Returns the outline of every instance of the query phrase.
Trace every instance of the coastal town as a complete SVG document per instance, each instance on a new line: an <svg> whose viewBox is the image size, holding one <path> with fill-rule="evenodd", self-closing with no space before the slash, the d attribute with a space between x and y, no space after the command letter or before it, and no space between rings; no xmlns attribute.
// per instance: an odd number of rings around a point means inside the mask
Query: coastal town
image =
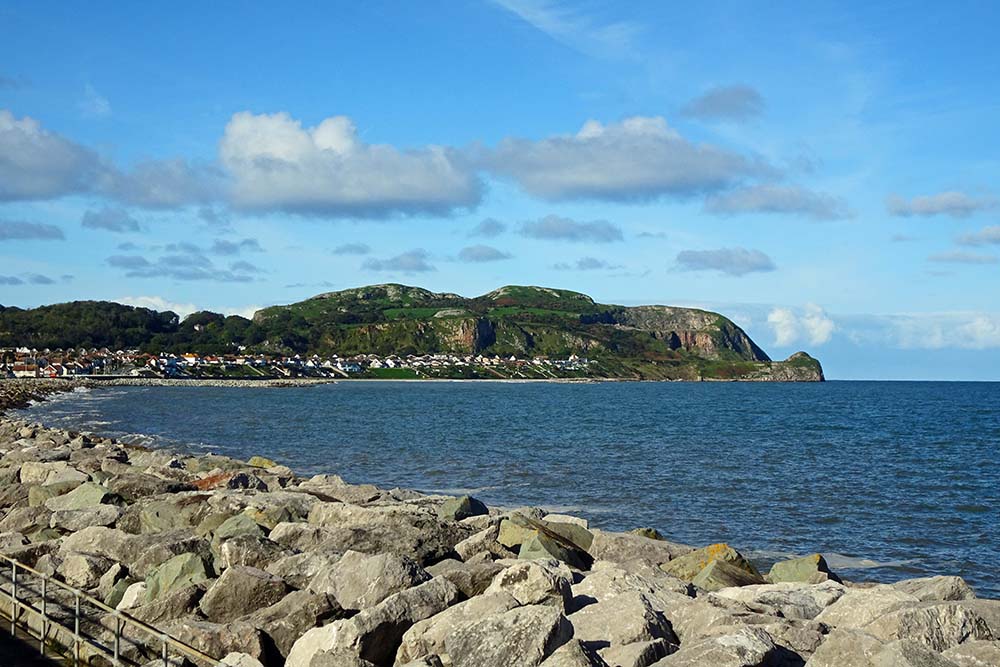
<svg viewBox="0 0 1000 667"><path fill-rule="evenodd" d="M183 379L223 378L230 379L321 378L372 378L395 379L484 377L537 379L586 375L592 364L592 360L574 355L560 360L545 357L519 358L515 356L439 354L425 355L388 355L362 354L350 356L281 356L245 353L218 355L189 353L175 354L155 354L134 350L116 350L92 348L42 349L18 348L0 348L0 378L66 378L78 376Z"/></svg>

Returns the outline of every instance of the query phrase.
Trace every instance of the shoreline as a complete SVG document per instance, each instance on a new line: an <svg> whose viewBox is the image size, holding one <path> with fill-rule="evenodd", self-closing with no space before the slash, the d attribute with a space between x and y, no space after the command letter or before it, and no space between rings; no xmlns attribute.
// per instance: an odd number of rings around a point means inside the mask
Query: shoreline
<svg viewBox="0 0 1000 667"><path fill-rule="evenodd" d="M314 665L500 667L518 664L579 667L701 665L698 655L733 650L750 665L831 665L847 664L844 651L894 651L903 640L943 655L1000 638L1000 600L979 600L961 578L941 576L883 584L842 582L819 554L779 562L765 574L729 545L690 546L669 541L651 527L622 532L591 529L585 517L548 513L538 508L488 508L471 496L455 497L348 483L332 473L300 478L284 465L258 457L243 461L213 454L191 455L130 445L113 439L52 428L3 415L7 393L0 385L0 551L72 585L210 655L245 654L247 667L310 667ZM18 394L21 400L36 400L83 385L32 380ZM133 642L125 655L141 664L148 652ZM106 615L87 628L105 642Z"/></svg>

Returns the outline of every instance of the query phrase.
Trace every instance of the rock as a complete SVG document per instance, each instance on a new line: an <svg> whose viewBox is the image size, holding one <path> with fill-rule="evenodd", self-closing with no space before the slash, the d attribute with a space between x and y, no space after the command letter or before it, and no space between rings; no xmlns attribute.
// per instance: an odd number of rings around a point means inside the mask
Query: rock
<svg viewBox="0 0 1000 667"><path fill-rule="evenodd" d="M552 513L543 516L541 520L549 524L554 523L573 524L585 529L589 529L589 521L586 519L564 514Z"/></svg>
<svg viewBox="0 0 1000 667"><path fill-rule="evenodd" d="M713 636L729 632L733 626L741 624L740 615L750 614L743 604L711 594L694 599L681 595L675 595L658 598L658 609L670 623L674 632L680 639L682 645L691 645Z"/></svg>
<svg viewBox="0 0 1000 667"><path fill-rule="evenodd" d="M1000 600L994 599L976 599L955 602L964 608L974 611L984 619L995 637L1000 639Z"/></svg>
<svg viewBox="0 0 1000 667"><path fill-rule="evenodd" d="M1000 641L968 641L958 646L951 648L943 652L942 655L959 667L995 667L1000 664Z"/></svg>
<svg viewBox="0 0 1000 667"><path fill-rule="evenodd" d="M16 532L21 533L30 532L39 528L50 525L51 511L43 506L34 506L30 507L20 507L9 510L0 522L0 533Z"/></svg>
<svg viewBox="0 0 1000 667"><path fill-rule="evenodd" d="M551 653L547 658L540 663L540 667L608 667L608 663L599 655L583 645L584 644L576 639L572 639Z"/></svg>
<svg viewBox="0 0 1000 667"><path fill-rule="evenodd" d="M227 667L263 667L260 661L247 654L243 653L234 652L228 654L221 660L221 664Z"/></svg>
<svg viewBox="0 0 1000 667"><path fill-rule="evenodd" d="M306 589L310 581L314 579L319 572L330 567L339 560L341 555L327 552L310 552L288 556L281 558L264 568L268 572L280 577L293 588L300 589Z"/></svg>
<svg viewBox="0 0 1000 667"><path fill-rule="evenodd" d="M644 595L661 609L670 601L679 596L687 600L689 584L650 566L640 575L607 561L597 561L593 570L580 581L572 586L572 610L580 609L588 605L605 600L625 592L637 592Z"/></svg>
<svg viewBox="0 0 1000 667"><path fill-rule="evenodd" d="M518 558L524 560L548 559L553 558L581 570L586 570L590 568L593 559L588 553L567 540L557 537L553 534L538 531L521 545Z"/></svg>
<svg viewBox="0 0 1000 667"><path fill-rule="evenodd" d="M445 641L448 635L455 630L468 624L477 622L486 617L501 613L520 606L519 602L506 592L480 595L459 603L427 619L418 622L405 632L396 655L396 664L412 661L429 654L440 654L446 652Z"/></svg>
<svg viewBox="0 0 1000 667"><path fill-rule="evenodd" d="M184 553L166 561L147 577L146 601L151 602L160 597L210 579L208 571L202 558L192 553Z"/></svg>
<svg viewBox="0 0 1000 667"><path fill-rule="evenodd" d="M831 572L824 557L820 554L816 553L804 557L776 562L771 568L767 578L771 583L790 582L798 582L817 583L829 579L840 583L839 577Z"/></svg>
<svg viewBox="0 0 1000 667"><path fill-rule="evenodd" d="M68 493L51 498L44 502L45 507L53 511L62 510L84 510L107 501L112 501L115 497L104 487L91 481L79 485Z"/></svg>
<svg viewBox="0 0 1000 667"><path fill-rule="evenodd" d="M225 520L212 532L213 536L213 543L218 543L231 538L243 535L264 536L264 530L251 517L244 514L238 514Z"/></svg>
<svg viewBox="0 0 1000 667"><path fill-rule="evenodd" d="M348 551L328 570L320 572L309 585L309 591L331 594L344 609L358 610L374 606L393 594L420 584L431 579L431 575L411 559L388 553L370 556L356 551Z"/></svg>
<svg viewBox="0 0 1000 667"><path fill-rule="evenodd" d="M797 583L789 582L749 586L737 588L727 588L717 591L717 595L744 603L751 609L794 619L811 620L842 597L848 591L844 586L831 580L820 584Z"/></svg>
<svg viewBox="0 0 1000 667"><path fill-rule="evenodd" d="M178 533L174 531L165 533L160 533L149 536L136 536L131 539L129 544L141 553L131 561L130 570L135 577L146 577L162 564L174 557L182 554L189 553L196 555L204 560L206 564L211 562L212 556L208 543L203 539L188 535L184 532ZM206 568L209 572L212 568Z"/></svg>
<svg viewBox="0 0 1000 667"><path fill-rule="evenodd" d="M296 591L289 594L271 606L257 610L245 618L245 622L261 630L280 657L280 661L284 661L294 644L306 631L322 625L329 620L343 616L344 612L334 600L325 594L316 594L305 591ZM274 655L269 662L280 662Z"/></svg>
<svg viewBox="0 0 1000 667"><path fill-rule="evenodd" d="M440 657L435 655L430 655L404 664L400 667L444 667L443 663Z"/></svg>
<svg viewBox="0 0 1000 667"><path fill-rule="evenodd" d="M686 581L690 582L710 564L714 561L722 561L742 570L759 579L756 583L763 583L759 573L740 553L725 543L717 543L682 555L659 567L666 572Z"/></svg>
<svg viewBox="0 0 1000 667"><path fill-rule="evenodd" d="M129 579L120 579L114 583L108 592L101 599L104 604L114 609L122 600L130 584Z"/></svg>
<svg viewBox="0 0 1000 667"><path fill-rule="evenodd" d="M159 627L161 624L191 615L197 608L200 600L204 593L203 584L189 586L161 595L152 602L145 602L137 607L130 609L129 614L141 621ZM148 600L148 589L145 595Z"/></svg>
<svg viewBox="0 0 1000 667"><path fill-rule="evenodd" d="M723 560L717 560L710 561L691 581L692 584L705 591L717 591L724 588L757 585L765 582L759 574L755 574Z"/></svg>
<svg viewBox="0 0 1000 667"><path fill-rule="evenodd" d="M499 525L492 525L456 544L454 550L464 562L481 553L486 553L497 558L513 558L518 555L500 544L497 540L499 533Z"/></svg>
<svg viewBox="0 0 1000 667"><path fill-rule="evenodd" d="M84 590L90 590L97 586L101 578L115 562L104 557L90 554L83 554L77 553L67 556L57 570L65 582L71 586Z"/></svg>
<svg viewBox="0 0 1000 667"><path fill-rule="evenodd" d="M499 525L498 534L498 542L502 545L512 549L516 549L535 534L535 529L526 517L516 512L511 514L508 518L503 519Z"/></svg>
<svg viewBox="0 0 1000 667"><path fill-rule="evenodd" d="M769 634L759 628L744 627L729 634L713 637L691 645L682 645L680 650L654 663L654 667L763 667L776 652L776 647Z"/></svg>
<svg viewBox="0 0 1000 667"><path fill-rule="evenodd" d="M444 521L457 521L474 516L482 515L486 515L490 512L484 503L470 496L466 495L457 498L453 498L446 501L442 504L438 510L438 518Z"/></svg>
<svg viewBox="0 0 1000 667"><path fill-rule="evenodd" d="M871 660L872 667L956 667L955 663L947 659L918 642L904 639L892 642L883 647Z"/></svg>
<svg viewBox="0 0 1000 667"><path fill-rule="evenodd" d="M166 497L158 496L147 499L142 503L131 506L126 514L136 513L135 532L145 534L160 532L175 529L189 529L198 525L209 513L208 500L212 497L202 493L178 493Z"/></svg>
<svg viewBox="0 0 1000 667"><path fill-rule="evenodd" d="M145 601L146 597L146 582L138 582L127 587L120 601L114 608L118 610L128 610L137 607Z"/></svg>
<svg viewBox="0 0 1000 667"><path fill-rule="evenodd" d="M879 617L903 607L912 606L919 602L916 597L894 589L889 586L876 586L871 588L857 589L850 589L839 599L820 613L814 620L836 627L860 629Z"/></svg>
<svg viewBox="0 0 1000 667"><path fill-rule="evenodd" d="M209 620L219 623L226 623L278 602L287 594L289 589L283 580L260 569L243 566L236 566L225 571L209 588L200 603L199 608Z"/></svg>
<svg viewBox="0 0 1000 667"><path fill-rule="evenodd" d="M52 512L50 519L50 527L56 528L70 532L74 532L90 526L112 526L122 514L122 508L112 505L98 505L87 509L67 510L60 510Z"/></svg>
<svg viewBox="0 0 1000 667"><path fill-rule="evenodd" d="M686 554L690 553L693 549L689 546L627 533L617 533L593 530L594 539L588 553L596 560L604 560L619 563L637 560L645 561L655 566L661 565Z"/></svg>
<svg viewBox="0 0 1000 667"><path fill-rule="evenodd" d="M64 482L46 486L34 486L28 487L26 493L29 507L37 507L44 506L50 500L66 494L77 488L80 484L73 482ZM12 485L9 489L14 491L23 490L25 487L16 487ZM0 506L4 506L4 503L0 502Z"/></svg>
<svg viewBox="0 0 1000 667"><path fill-rule="evenodd" d="M272 460L264 457L255 455L248 460L248 465L258 468L273 468L279 465Z"/></svg>
<svg viewBox="0 0 1000 667"><path fill-rule="evenodd" d="M249 566L264 569L274 562L293 553L289 550L263 537L252 535L242 535L224 541L217 549L216 570L221 571L234 566Z"/></svg>
<svg viewBox="0 0 1000 667"><path fill-rule="evenodd" d="M677 646L662 639L639 642L624 645L607 647L598 652L602 660L610 667L647 667L677 650Z"/></svg>
<svg viewBox="0 0 1000 667"><path fill-rule="evenodd" d="M120 563L113 563L100 578L96 591L96 596L102 600L108 596L117 583L124 580L128 573L126 568ZM117 604L117 600L115 604L108 604L113 607Z"/></svg>
<svg viewBox="0 0 1000 667"><path fill-rule="evenodd" d="M859 630L838 628L833 630L816 650L806 663L807 667L871 667L871 660L884 646L883 642L868 634Z"/></svg>
<svg viewBox="0 0 1000 667"><path fill-rule="evenodd" d="M250 473L242 472L238 472L230 477L225 486L230 489L254 489L264 491L268 491L268 485L258 476Z"/></svg>
<svg viewBox="0 0 1000 667"><path fill-rule="evenodd" d="M499 572L483 594L507 592L522 605L549 605L565 610L572 597L572 576L569 570L555 561L529 561L522 563L518 563Z"/></svg>
<svg viewBox="0 0 1000 667"><path fill-rule="evenodd" d="M507 566L491 561L462 563L461 561L445 560L427 568L428 572L434 576L441 576L449 580L462 592L464 596L469 598L479 595L485 591L499 572L504 570Z"/></svg>
<svg viewBox="0 0 1000 667"><path fill-rule="evenodd" d="M169 624L163 629L170 635L196 649L211 656L227 655L234 652L241 652L258 661L262 660L265 652L263 639L260 631L249 624L243 623L220 624L194 619L182 619Z"/></svg>
<svg viewBox="0 0 1000 667"><path fill-rule="evenodd" d="M572 627L558 609L547 605L531 605L513 609L478 621L457 629L446 638L446 650L455 667L508 667L512 665L531 667L540 664L556 650L572 638Z"/></svg>
<svg viewBox="0 0 1000 667"><path fill-rule="evenodd" d="M664 639L674 644L679 643L670 626L661 613L655 611L653 605L647 597L638 591L627 591L587 606L567 617L574 628L573 636L593 649L597 649L659 639Z"/></svg>
<svg viewBox="0 0 1000 667"><path fill-rule="evenodd" d="M900 639L915 640L936 652L940 652L969 640L988 640L993 638L992 633L986 621L977 612L952 602L922 603L918 606L901 608L880 616L863 627L864 631L885 642L890 642Z"/></svg>
<svg viewBox="0 0 1000 667"><path fill-rule="evenodd" d="M460 595L455 586L443 578L437 577L418 586L396 593L375 606L363 610L350 619L338 620L331 624L310 630L295 642L288 656L285 667L314 667L317 663L313 661L321 654L328 652L341 655L354 655L376 665L391 664L404 633L415 623L439 613L457 601ZM331 666L344 663L326 662Z"/></svg>
<svg viewBox="0 0 1000 667"><path fill-rule="evenodd" d="M961 577L953 576L937 576L931 577L904 580L892 584L892 588L912 595L921 601L954 601L975 599L976 595L969 585Z"/></svg>
<svg viewBox="0 0 1000 667"><path fill-rule="evenodd" d="M269 539L283 546L299 551L307 552L316 550L334 536L334 532L321 526L289 522L279 522L268 534Z"/></svg>
<svg viewBox="0 0 1000 667"><path fill-rule="evenodd" d="M14 548L18 548L29 544L29 540L24 534L17 532L7 532L5 533L0 533L0 552Z"/></svg>
<svg viewBox="0 0 1000 667"><path fill-rule="evenodd" d="M165 479L149 474L131 471L111 476L106 483L109 491L121 497L128 503L134 503L142 498L186 491L194 491L195 487L188 483Z"/></svg>
<svg viewBox="0 0 1000 667"><path fill-rule="evenodd" d="M655 540L664 540L666 539L660 531L654 528L648 527L640 527L642 528L637 528L627 531L628 533L644 537Z"/></svg>

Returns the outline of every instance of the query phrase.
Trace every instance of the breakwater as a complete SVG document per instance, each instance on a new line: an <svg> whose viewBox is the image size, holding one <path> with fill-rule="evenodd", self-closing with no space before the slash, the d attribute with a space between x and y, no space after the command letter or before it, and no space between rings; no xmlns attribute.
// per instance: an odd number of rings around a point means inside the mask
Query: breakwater
<svg viewBox="0 0 1000 667"><path fill-rule="evenodd" d="M349 483L329 473L302 479L275 461L154 451L19 420L0 421L0 535L4 553L67 582L213 656L239 653L264 665L459 665L792 665L913 664L929 655L944 665L994 653L1000 625L1000 601L978 599L961 578L942 576L880 585L843 583L819 556L780 562L764 573L728 545L690 546L670 541L650 528L621 533L592 529L584 517L548 514L536 508L490 509L472 497L451 497ZM127 647L126 658L142 665L148 650L137 641ZM97 618L91 633L100 636L110 621Z"/></svg>

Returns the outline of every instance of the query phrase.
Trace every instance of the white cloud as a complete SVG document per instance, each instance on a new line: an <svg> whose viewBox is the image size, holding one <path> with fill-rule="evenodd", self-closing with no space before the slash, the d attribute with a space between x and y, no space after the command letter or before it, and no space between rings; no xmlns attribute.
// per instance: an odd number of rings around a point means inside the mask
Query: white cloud
<svg viewBox="0 0 1000 667"><path fill-rule="evenodd" d="M536 141L514 138L505 139L495 149L483 151L482 163L491 173L511 178L532 195L551 200L590 199L618 201L651 200L664 196L686 197L727 188L746 176L769 174L772 170L764 164L707 144L697 144L683 138L660 117L631 117L617 123L603 124L594 120L587 121L575 135L556 136Z"/></svg>
<svg viewBox="0 0 1000 667"><path fill-rule="evenodd" d="M975 350L1000 348L1000 313L978 312L937 312L896 314L872 318L857 324L851 333L852 339L859 344L875 342L888 343L904 349L922 349L933 350L953 348Z"/></svg>
<svg viewBox="0 0 1000 667"><path fill-rule="evenodd" d="M18 120L10 111L0 109L0 201L42 199L89 191L103 168L98 156L93 152L41 127L39 122L26 116Z"/></svg>
<svg viewBox="0 0 1000 667"><path fill-rule="evenodd" d="M977 232L969 233L963 235L958 238L957 242L962 245L972 246L995 245L1000 245L1000 225L994 225L985 227Z"/></svg>
<svg viewBox="0 0 1000 667"><path fill-rule="evenodd" d="M918 196L908 200L892 194L887 201L887 208L890 214L902 217L910 217L914 216L927 217L942 215L958 218L965 218L975 213L997 207L997 200L990 197L976 198L959 191L947 191L930 195Z"/></svg>
<svg viewBox="0 0 1000 667"><path fill-rule="evenodd" d="M475 206L481 199L481 184L473 171L456 151L438 145L403 151L388 145L367 144L359 139L353 122L345 116L329 117L314 127L305 128L287 113L259 114L244 112L233 115L220 142L220 160L231 176L231 200L235 206L248 209L277 210L313 215L380 217L397 213L449 213L458 208Z"/></svg>
<svg viewBox="0 0 1000 667"><path fill-rule="evenodd" d="M768 314L767 321L775 337L775 346L784 347L794 344L800 340L806 340L810 344L818 346L829 342L836 327L835 323L824 311L821 307L815 304L806 304L800 314L788 308L775 307Z"/></svg>
<svg viewBox="0 0 1000 667"><path fill-rule="evenodd" d="M743 213L758 213L799 215L820 220L830 220L850 217L850 212L846 204L841 198L820 192L816 192L800 186L757 185L710 196L705 203L705 210L712 213L729 215Z"/></svg>
<svg viewBox="0 0 1000 667"><path fill-rule="evenodd" d="M677 265L681 270L690 271L715 270L728 275L741 276L755 272L770 272L776 269L775 265L771 258L760 250L736 247L711 250L684 250L677 254L676 259Z"/></svg>
<svg viewBox="0 0 1000 667"><path fill-rule="evenodd" d="M126 305L151 309L159 311L173 311L182 319L191 313L202 310L192 303L183 303L171 301L159 296L124 296L114 300L120 303Z"/></svg>

